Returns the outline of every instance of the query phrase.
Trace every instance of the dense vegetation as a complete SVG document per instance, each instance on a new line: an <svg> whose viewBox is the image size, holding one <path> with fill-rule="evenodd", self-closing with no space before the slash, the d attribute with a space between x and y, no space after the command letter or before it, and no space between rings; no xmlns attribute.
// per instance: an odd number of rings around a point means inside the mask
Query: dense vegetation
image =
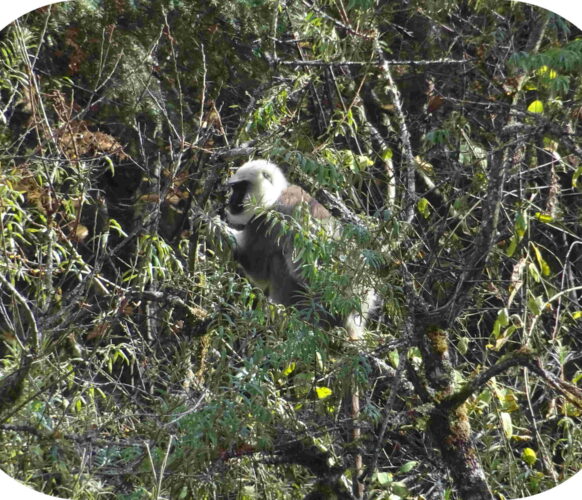
<svg viewBox="0 0 582 500"><path fill-rule="evenodd" d="M4 471L44 492L72 499L327 498L512 498L545 491L580 470L582 461L582 124L582 39L578 30L554 14L523 4L504 1L362 0L77 0L39 9L0 33L0 465ZM227 195L225 184L231 170L250 158L268 158L284 167L288 177L312 193L339 221L342 236L333 239L304 220L296 228L296 246L313 284L313 304L341 314L359 307L359 290L372 286L382 302L362 341L349 342L343 328L318 329L306 314L272 304L238 272L220 219Z"/></svg>

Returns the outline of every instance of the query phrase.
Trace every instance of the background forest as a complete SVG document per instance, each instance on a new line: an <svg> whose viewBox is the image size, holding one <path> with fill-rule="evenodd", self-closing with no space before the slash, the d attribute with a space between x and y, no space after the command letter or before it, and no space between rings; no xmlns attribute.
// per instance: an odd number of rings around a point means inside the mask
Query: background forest
<svg viewBox="0 0 582 500"><path fill-rule="evenodd" d="M73 499L288 499L467 499L514 498L542 492L576 473L582 464L582 36L576 28L545 10L502 0L205 0L75 0L37 10L0 33L0 465L5 472L48 494ZM360 307L358 289L374 287L382 301L362 340L350 343L343 328L317 328L296 311L273 304L237 270L222 220L232 170L251 158L269 158L334 214L342 235L332 239L303 221L294 242L324 308L340 315Z"/></svg>

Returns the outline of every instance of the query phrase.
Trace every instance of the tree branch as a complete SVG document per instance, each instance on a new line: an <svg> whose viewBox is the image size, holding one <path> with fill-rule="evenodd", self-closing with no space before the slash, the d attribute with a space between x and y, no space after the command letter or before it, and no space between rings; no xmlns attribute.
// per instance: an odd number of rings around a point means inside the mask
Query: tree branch
<svg viewBox="0 0 582 500"><path fill-rule="evenodd" d="M288 66L332 67L363 67L371 65L370 61L334 61L312 60L295 60L291 61L287 60L276 60L277 64ZM460 60L447 58L440 58L442 59L428 60L389 60L383 59L382 64L388 66L423 66L446 65L464 65L473 60L471 59L464 59Z"/></svg>

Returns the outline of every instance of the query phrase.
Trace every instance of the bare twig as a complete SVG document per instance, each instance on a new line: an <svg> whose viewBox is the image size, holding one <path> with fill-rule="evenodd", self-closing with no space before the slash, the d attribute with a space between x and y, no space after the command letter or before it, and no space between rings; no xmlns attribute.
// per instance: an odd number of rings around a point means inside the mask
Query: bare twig
<svg viewBox="0 0 582 500"><path fill-rule="evenodd" d="M12 293L14 297L22 306L28 319L30 328L32 329L32 344L33 352L38 352L40 345L41 337L41 333L38 327L35 316L29 305L27 300L18 291L4 276L0 271L0 282Z"/></svg>
<svg viewBox="0 0 582 500"><path fill-rule="evenodd" d="M403 208L405 221L410 223L414 216L414 210L416 199L415 172L416 166L406 119L402 102L398 88L392 76L392 73L380 47L379 39L375 39L375 50L378 58L382 76L388 84L387 87L392 96L392 100L395 108L400 134L401 145L405 164L405 177L404 182L405 188Z"/></svg>
<svg viewBox="0 0 582 500"><path fill-rule="evenodd" d="M291 61L287 60L278 60L276 64L287 66L329 67L364 67L369 65L370 61L334 61L312 60L295 60ZM440 58L442 59L428 60L390 60L384 59L381 64L388 66L427 66L450 65L464 65L472 61L472 59L464 59L460 60L447 58Z"/></svg>

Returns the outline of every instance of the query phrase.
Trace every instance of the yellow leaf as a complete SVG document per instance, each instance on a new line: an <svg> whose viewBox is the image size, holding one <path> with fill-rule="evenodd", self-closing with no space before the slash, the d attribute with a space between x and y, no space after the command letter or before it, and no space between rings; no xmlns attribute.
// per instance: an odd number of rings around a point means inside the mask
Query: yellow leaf
<svg viewBox="0 0 582 500"><path fill-rule="evenodd" d="M573 319L582 319L582 311L575 311L572 315Z"/></svg>
<svg viewBox="0 0 582 500"><path fill-rule="evenodd" d="M547 76L551 79L555 79L557 77L557 73L555 70L551 69L546 65L543 65L545 66L541 66L537 71L537 74L541 76Z"/></svg>
<svg viewBox="0 0 582 500"><path fill-rule="evenodd" d="M552 216L550 215L544 214L540 212L536 212L534 216L537 220L544 223L548 223L553 221L554 220Z"/></svg>
<svg viewBox="0 0 582 500"><path fill-rule="evenodd" d="M392 150L388 149L382 151L380 155L383 160L386 161L392 159L393 155L393 154Z"/></svg>
<svg viewBox="0 0 582 500"><path fill-rule="evenodd" d="M507 392L503 397L503 408L508 412L516 411L520 409L518 403L517 398L514 393L510 392Z"/></svg>
<svg viewBox="0 0 582 500"><path fill-rule="evenodd" d="M536 453L533 449L529 448L525 448L522 452L521 457L524 462L530 466L534 465L537 459L537 457Z"/></svg>
<svg viewBox="0 0 582 500"><path fill-rule="evenodd" d="M296 367L296 363L295 362L291 362L283 371L283 375L288 376L294 371Z"/></svg>
<svg viewBox="0 0 582 500"><path fill-rule="evenodd" d="M517 442L531 442L532 440L532 436L528 434L520 435L514 434L512 437L512 441Z"/></svg>
<svg viewBox="0 0 582 500"><path fill-rule="evenodd" d="M78 224L73 235L72 234L72 239L77 242L81 242L86 239L89 234L89 229L85 226L81 224Z"/></svg>
<svg viewBox="0 0 582 500"><path fill-rule="evenodd" d="M533 249L540 269L541 269L542 275L547 276L551 273L550 268L546 261L544 260L540 251L538 247L532 241L531 245Z"/></svg>
<svg viewBox="0 0 582 500"><path fill-rule="evenodd" d="M543 113L544 109L544 106L541 100L535 100L528 106L527 110L532 113Z"/></svg>
<svg viewBox="0 0 582 500"><path fill-rule="evenodd" d="M318 398L320 399L324 399L328 397L332 394L332 390L330 388L326 387L316 387L315 390Z"/></svg>

